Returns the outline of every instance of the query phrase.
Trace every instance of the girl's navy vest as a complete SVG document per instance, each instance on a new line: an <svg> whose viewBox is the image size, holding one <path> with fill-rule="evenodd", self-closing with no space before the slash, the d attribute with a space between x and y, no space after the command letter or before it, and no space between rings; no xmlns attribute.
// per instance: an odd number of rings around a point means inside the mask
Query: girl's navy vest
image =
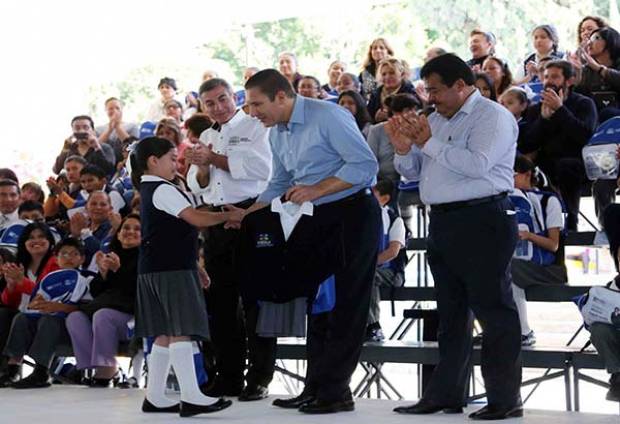
<svg viewBox="0 0 620 424"><path fill-rule="evenodd" d="M138 270L139 274L180 270L193 270L197 268L198 248L198 232L196 228L183 220L173 216L154 207L153 202L153 195L158 186L165 184L171 185L190 201L187 195L170 183L162 181L150 182L145 181L140 183L141 209L141 228L142 240L139 257Z"/></svg>

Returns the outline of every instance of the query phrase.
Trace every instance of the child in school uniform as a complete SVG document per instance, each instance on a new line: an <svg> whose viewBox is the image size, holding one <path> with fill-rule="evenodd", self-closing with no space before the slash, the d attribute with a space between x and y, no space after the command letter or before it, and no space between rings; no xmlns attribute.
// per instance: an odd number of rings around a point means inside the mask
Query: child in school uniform
<svg viewBox="0 0 620 424"><path fill-rule="evenodd" d="M141 200L142 239L138 265L138 278L135 332L138 337L155 337L155 343L148 359L149 374L146 397L142 406L143 412L179 412L182 417L222 410L230 406L232 401L205 396L198 387L193 358L192 339L208 337L208 323L201 282L207 277L199 275L197 242L198 238L197 228L219 224L231 220L241 220L240 210L230 207L226 212L214 213L195 209L190 197L171 182L176 176L177 154L175 146L168 140L151 136L139 142L131 155L131 174L135 187L139 188ZM180 403L165 396L166 379L170 365L174 370L180 387L181 397Z"/></svg>

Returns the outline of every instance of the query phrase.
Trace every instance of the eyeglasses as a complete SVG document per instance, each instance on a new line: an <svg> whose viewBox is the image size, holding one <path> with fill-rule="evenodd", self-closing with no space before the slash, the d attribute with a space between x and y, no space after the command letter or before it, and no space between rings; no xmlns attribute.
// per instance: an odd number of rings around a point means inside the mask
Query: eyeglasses
<svg viewBox="0 0 620 424"><path fill-rule="evenodd" d="M57 254L58 257L67 258L74 258L82 255L80 253L79 251L62 251Z"/></svg>

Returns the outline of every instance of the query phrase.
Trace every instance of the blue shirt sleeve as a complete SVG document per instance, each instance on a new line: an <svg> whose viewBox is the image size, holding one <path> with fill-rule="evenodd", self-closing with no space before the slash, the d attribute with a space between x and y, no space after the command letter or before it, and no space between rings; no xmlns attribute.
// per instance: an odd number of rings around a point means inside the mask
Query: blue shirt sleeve
<svg viewBox="0 0 620 424"><path fill-rule="evenodd" d="M293 176L286 170L279 157L276 149L272 148L272 176L265 191L259 195L257 202L262 203L270 203L274 198L279 197L286 192L287 189L292 186ZM272 140L271 137L275 137L274 130L270 134L270 141Z"/></svg>
<svg viewBox="0 0 620 424"><path fill-rule="evenodd" d="M353 185L372 185L378 172L378 164L375 157L363 136L350 112L339 106L329 110L331 116L325 118L327 133L327 139L331 146L341 157L345 164L338 170L334 176L344 181Z"/></svg>

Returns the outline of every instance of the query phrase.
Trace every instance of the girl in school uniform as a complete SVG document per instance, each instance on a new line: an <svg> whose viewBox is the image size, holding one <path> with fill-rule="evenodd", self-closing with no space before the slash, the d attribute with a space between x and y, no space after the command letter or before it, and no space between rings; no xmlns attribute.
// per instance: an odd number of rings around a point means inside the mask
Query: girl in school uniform
<svg viewBox="0 0 620 424"><path fill-rule="evenodd" d="M142 406L143 412L179 412L182 417L222 410L230 406L232 401L205 396L198 387L193 358L192 339L208 337L208 323L201 282L207 280L199 275L197 241L198 233L197 228L219 224L231 220L241 221L241 210L232 207L225 212L215 213L198 210L194 208L190 197L171 182L175 178L177 167L177 150L169 140L151 136L139 142L131 155L132 179L135 187L139 188L141 200L142 239L139 258L136 315L136 336L141 337L155 337L155 342L148 360L149 373L146 397ZM165 396L166 380L170 365L174 370L180 387L181 397L180 403Z"/></svg>

